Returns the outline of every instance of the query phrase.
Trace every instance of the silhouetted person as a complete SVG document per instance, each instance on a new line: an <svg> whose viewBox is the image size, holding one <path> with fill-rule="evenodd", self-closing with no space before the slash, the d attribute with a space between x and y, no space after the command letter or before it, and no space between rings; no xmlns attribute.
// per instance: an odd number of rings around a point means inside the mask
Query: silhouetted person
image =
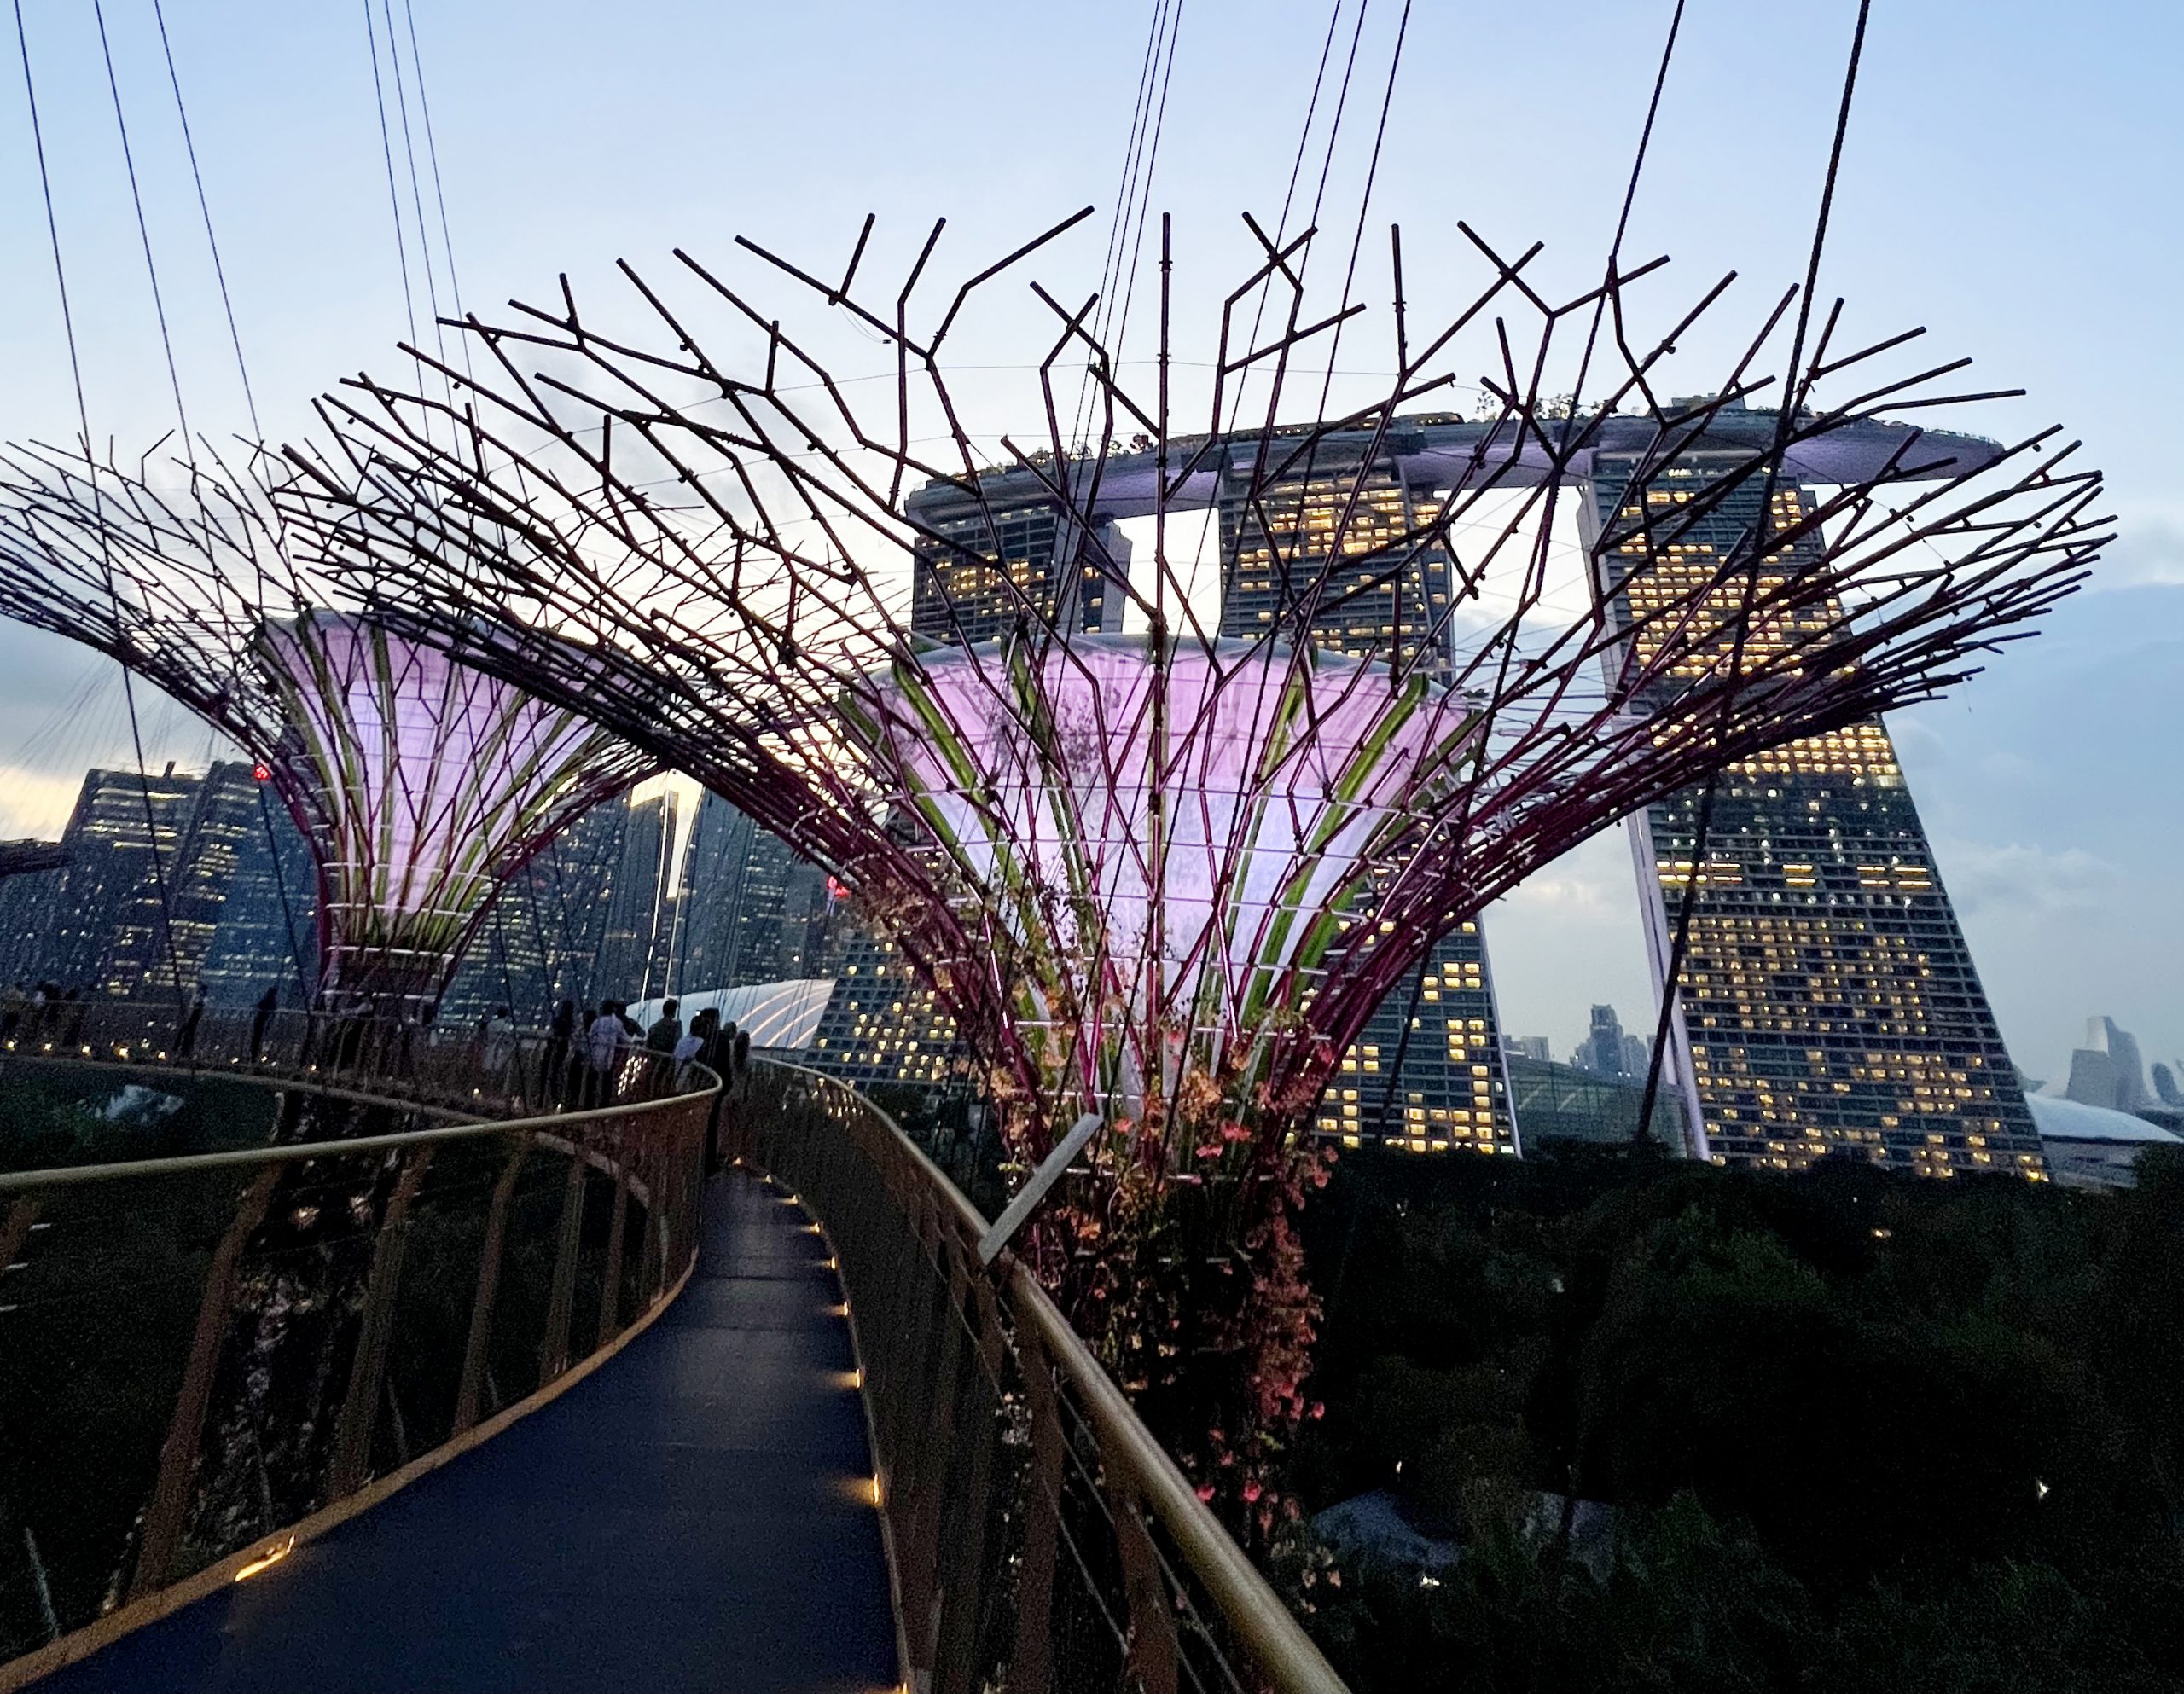
<svg viewBox="0 0 2184 1694"><path fill-rule="evenodd" d="M748 1030L738 1030L733 1037L732 1050L732 1069L739 1099L747 1098L751 1044Z"/></svg>
<svg viewBox="0 0 2184 1694"><path fill-rule="evenodd" d="M682 1024L678 1015L679 1000L669 997L663 1002L661 1014L645 1033L645 1045L649 1050L671 1055L683 1036Z"/></svg>
<svg viewBox="0 0 2184 1694"><path fill-rule="evenodd" d="M256 1004L250 1030L249 1045L249 1060L253 1065L259 1061L267 1028L278 1008L278 994L276 989L269 988Z"/></svg>
<svg viewBox="0 0 2184 1694"><path fill-rule="evenodd" d="M510 1007L505 1004L497 1007L485 1022L482 1031L481 1058L485 1071L497 1089L505 1088L515 1043L515 1029Z"/></svg>
<svg viewBox="0 0 2184 1694"><path fill-rule="evenodd" d="M195 989L179 1024L176 1041L176 1057L185 1061L193 1056L197 1033L206 1007L206 997L201 985Z"/></svg>
<svg viewBox="0 0 2184 1694"><path fill-rule="evenodd" d="M566 1100L567 1091L567 1073L571 1045L577 1029L577 1006L572 999L565 998L559 1002L550 1021L542 1057L541 1087L557 1100Z"/></svg>
<svg viewBox="0 0 2184 1694"><path fill-rule="evenodd" d="M616 1077L623 1056L630 1047L632 1025L622 1015L619 1003L610 1000L603 1001L599 1016L591 1023L586 1036L586 1073L584 1105L595 1107L612 1101Z"/></svg>

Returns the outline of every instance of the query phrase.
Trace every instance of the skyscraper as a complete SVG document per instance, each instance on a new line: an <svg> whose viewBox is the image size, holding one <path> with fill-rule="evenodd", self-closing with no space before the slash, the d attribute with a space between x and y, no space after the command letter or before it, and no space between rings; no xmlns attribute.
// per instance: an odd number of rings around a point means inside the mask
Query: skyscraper
<svg viewBox="0 0 2184 1694"><path fill-rule="evenodd" d="M918 982L894 946L859 926L849 932L841 964L808 1055L812 1065L855 1086L903 1082L934 1085L948 1080L963 1058L953 1021L938 1008L932 990Z"/></svg>
<svg viewBox="0 0 2184 1694"><path fill-rule="evenodd" d="M1701 1129L1693 1150L1717 1160L1797 1169L1832 1153L1932 1175L2003 1170L2042 1175L2038 1139L1883 723L1869 719L1731 766L1716 782L1704 863L1694 865L1702 792L1687 790L1632 821L1647 942L1657 972L1664 972L1681 908L1693 904L1667 1070ZM1780 484L1763 514L1763 490L1749 482L1688 518L1677 515L1703 490L1751 461L1747 450L1709 451L1702 442L1632 486L1644 447L1596 452L1581 521L1616 628L1647 642L1646 616L1670 588L1711 579L1721 556L1749 548L1763 519L1780 533L1815 509L1810 490ZM1794 549L1769 555L1760 584L1798 565Z"/></svg>
<svg viewBox="0 0 2184 1694"><path fill-rule="evenodd" d="M193 818L201 778L175 773L171 763L160 776L96 769L88 772L62 840L72 854L27 973L102 995L136 993L167 951L174 878L179 867L179 850Z"/></svg>
<svg viewBox="0 0 2184 1694"><path fill-rule="evenodd" d="M708 792L699 803L680 879L677 905L682 935L667 990L677 994L826 975L830 963L828 940L829 903L825 873L795 855L786 843L720 798Z"/></svg>
<svg viewBox="0 0 2184 1694"><path fill-rule="evenodd" d="M600 970L616 877L622 865L630 808L619 796L594 806L525 865L492 905L443 1001L443 1017L468 1023L502 1003L511 1005L518 1021L543 1023L562 997L588 1007L621 984L602 981Z"/></svg>
<svg viewBox="0 0 2184 1694"><path fill-rule="evenodd" d="M1449 647L1449 560L1443 548L1397 546L1438 511L1438 497L1405 475L1401 461L1422 450L1425 437L1414 427L1390 431L1368 466L1369 433L1325 441L1254 502L1242 496L1250 461L1226 461L1219 502L1223 591L1221 634L1251 640L1309 610L1314 641L1343 653L1445 670ZM1484 939L1478 923L1467 920L1440 939L1425 960L1380 1007L1363 1036L1347 1051L1316 1119L1317 1128L1356 1146L1369 1140L1410 1152L1517 1152L1518 1144ZM1316 604L1303 607L1281 561L1317 558L1333 545L1338 525L1343 528L1339 562L1309 579Z"/></svg>
<svg viewBox="0 0 2184 1694"><path fill-rule="evenodd" d="M270 987L292 1007L309 1005L317 979L316 879L308 847L284 808L253 774L250 796L241 803L240 832L218 917L197 975L212 1004L230 1008L253 1005Z"/></svg>
<svg viewBox="0 0 2184 1694"><path fill-rule="evenodd" d="M913 542L912 627L915 633L944 641L979 642L1014 630L1026 605L1061 630L1113 632L1120 629L1130 554L1130 543L1112 521L1088 530L1070 521L1058 503L1036 490L1020 491L1004 502L936 482L910 496L907 511L926 531Z"/></svg>
<svg viewBox="0 0 2184 1694"><path fill-rule="evenodd" d="M649 996L664 983L675 940L677 877L673 856L678 837L680 799L675 790L666 790L648 799L629 803L621 855L613 876L597 973L599 993L630 1002Z"/></svg>
<svg viewBox="0 0 2184 1694"><path fill-rule="evenodd" d="M1446 658L1450 563L1443 548L1416 548L1408 539L1435 518L1440 503L1427 489L1413 485L1402 472L1401 458L1421 451L1425 437L1414 428L1398 428L1387 433L1369 467L1364 465L1373 441L1365 431L1325 440L1256 501L1245 498L1251 461L1226 461L1219 507L1223 569L1222 634L1249 639L1305 612L1298 597L1307 590L1317 598L1309 609L1311 629L1320 644L1355 656L1385 658L1393 652L1408 664ZM1305 583L1292 583L1283 561L1314 560ZM1322 572L1317 566L1341 525L1340 559Z"/></svg>

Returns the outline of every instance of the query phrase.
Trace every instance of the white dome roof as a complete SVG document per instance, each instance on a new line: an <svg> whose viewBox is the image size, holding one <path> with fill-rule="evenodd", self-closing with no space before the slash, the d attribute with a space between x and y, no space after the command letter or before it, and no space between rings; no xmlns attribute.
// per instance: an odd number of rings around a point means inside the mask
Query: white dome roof
<svg viewBox="0 0 2184 1694"><path fill-rule="evenodd" d="M2025 1097L2037 1129L2044 1139L2061 1140L2125 1142L2180 1142L2184 1139L2142 1118L2120 1111L2052 1096L2029 1094Z"/></svg>

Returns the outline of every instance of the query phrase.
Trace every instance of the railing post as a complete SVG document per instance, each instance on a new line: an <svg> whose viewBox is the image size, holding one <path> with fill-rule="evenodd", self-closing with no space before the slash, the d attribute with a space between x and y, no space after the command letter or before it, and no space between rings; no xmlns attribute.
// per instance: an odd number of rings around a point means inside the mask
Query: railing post
<svg viewBox="0 0 2184 1694"><path fill-rule="evenodd" d="M458 1436L473 1426L478 1420L509 1211L514 1188L534 1138L531 1131L519 1134L493 1192L451 1433Z"/></svg>
<svg viewBox="0 0 2184 1694"><path fill-rule="evenodd" d="M43 1208L44 1197L35 1193L20 1196L9 1206L3 1220L0 1220L0 1273L15 1262L15 1255L22 1250Z"/></svg>
<svg viewBox="0 0 2184 1694"><path fill-rule="evenodd" d="M406 1235L408 1210L432 1162L435 1149L427 1144L410 1154L388 1202L374 1250L352 1367L336 1425L328 1503L346 1497L360 1485L369 1464L370 1439L384 1377Z"/></svg>
<svg viewBox="0 0 2184 1694"><path fill-rule="evenodd" d="M241 1256L251 1235L263 1220L283 1167L270 1163L260 1169L240 1196L233 1219L217 1247L208 1268L190 1352L169 1431L161 1449L154 1491L140 1537L138 1556L128 1596L132 1601L164 1586L183 1525L200 1446L212 1385Z"/></svg>
<svg viewBox="0 0 2184 1694"><path fill-rule="evenodd" d="M937 1685L941 1694L979 1694L985 1670L979 1652L980 1625L987 1600L985 1546L990 1513L990 1490L1007 1356L990 1280L981 1273L970 1278L970 1291L977 1313L979 1369L971 1372L976 1425L966 1455L967 1474L961 1488L950 1491L961 1534L949 1540L949 1576L943 1591L936 1656Z"/></svg>
<svg viewBox="0 0 2184 1694"><path fill-rule="evenodd" d="M1179 1650L1173 1604L1161 1575L1151 1536L1139 1508L1136 1490L1124 1467L1118 1465L1101 1442L1102 1487L1116 1534L1128 1613L1128 1664L1144 1694L1176 1694L1179 1674Z"/></svg>
<svg viewBox="0 0 2184 1694"><path fill-rule="evenodd" d="M626 1165L626 1149L617 1161L614 1196L606 1251L606 1264L594 1350L609 1343L621 1331L625 1235L629 1204L630 1180Z"/></svg>
<svg viewBox="0 0 2184 1694"><path fill-rule="evenodd" d="M1049 1694L1052 1605L1060 1526L1060 1497L1063 1482L1064 1436L1051 1362L1033 1327L1019 1321L1014 1337L1031 1424L1031 1453L1026 1491L1024 1540L1014 1601L1016 1627L1009 1669L1008 1694Z"/></svg>
<svg viewBox="0 0 2184 1694"><path fill-rule="evenodd" d="M572 1149L564 1196L545 1331L541 1345L539 1381L542 1385L557 1378L566 1366L578 1256L580 1245L585 1185L585 1163L581 1147Z"/></svg>

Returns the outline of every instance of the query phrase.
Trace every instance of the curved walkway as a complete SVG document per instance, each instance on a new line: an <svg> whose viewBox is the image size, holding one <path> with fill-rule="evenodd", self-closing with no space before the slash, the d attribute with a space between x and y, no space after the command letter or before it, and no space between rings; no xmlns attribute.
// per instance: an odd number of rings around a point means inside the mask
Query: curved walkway
<svg viewBox="0 0 2184 1694"><path fill-rule="evenodd" d="M264 1571L129 1636L36 1685L42 1691L315 1691L315 1694L601 1690L876 1691L897 1685L897 1642L868 1440L839 1285L804 1212L756 1179L730 1171L709 1186L704 1245L688 1286L654 1325L592 1376L500 1435Z"/></svg>

